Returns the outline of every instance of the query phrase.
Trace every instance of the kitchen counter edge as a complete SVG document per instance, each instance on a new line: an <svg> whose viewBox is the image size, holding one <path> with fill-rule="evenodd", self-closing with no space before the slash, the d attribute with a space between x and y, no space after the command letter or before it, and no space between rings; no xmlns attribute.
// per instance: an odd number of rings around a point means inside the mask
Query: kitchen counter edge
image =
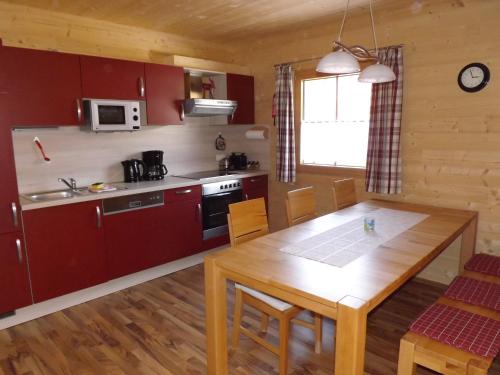
<svg viewBox="0 0 500 375"><path fill-rule="evenodd" d="M169 176L163 180L157 181L146 181L134 183L112 183L119 189L111 192L94 193L89 195L75 196L72 198L66 198L55 200L40 202L34 202L26 198L22 195L19 196L22 211L58 206L111 198L149 192L166 190L199 185L215 182L225 181L237 178L244 178L263 175L268 175L268 171L261 170L257 171L238 172L236 176L234 175L216 177L204 180L193 180L179 177Z"/></svg>

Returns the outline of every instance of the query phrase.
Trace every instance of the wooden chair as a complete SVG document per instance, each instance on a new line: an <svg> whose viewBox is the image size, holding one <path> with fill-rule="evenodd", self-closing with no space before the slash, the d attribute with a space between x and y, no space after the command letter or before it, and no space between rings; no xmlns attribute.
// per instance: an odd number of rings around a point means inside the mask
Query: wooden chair
<svg viewBox="0 0 500 375"><path fill-rule="evenodd" d="M234 325L232 335L232 347L236 350L241 332L279 357L279 375L287 374L288 354L288 345L290 322L303 311L303 308L296 306L240 284L235 284L236 293L235 298ZM264 198L258 198L229 205L228 223L231 243L234 246L259 237L268 233L268 225ZM245 303L255 308L263 313L259 332L266 333L270 316L276 318L279 322L279 346L275 346L260 336L241 325L243 309ZM311 329L315 332L315 352L320 354L322 337L322 320L315 316L314 323L296 320L293 321Z"/></svg>
<svg viewBox="0 0 500 375"><path fill-rule="evenodd" d="M229 205L229 214L227 215L231 245L235 246L239 244L267 234L269 230L265 202L264 198L260 198L256 199L248 200Z"/></svg>
<svg viewBox="0 0 500 375"><path fill-rule="evenodd" d="M357 203L357 199L355 187L355 182L353 178L347 178L349 179L333 180L333 207L335 212L342 209L353 205Z"/></svg>
<svg viewBox="0 0 500 375"><path fill-rule="evenodd" d="M292 226L312 219L317 216L315 195L314 195L314 187L307 187L287 192L286 207L288 222L288 226Z"/></svg>

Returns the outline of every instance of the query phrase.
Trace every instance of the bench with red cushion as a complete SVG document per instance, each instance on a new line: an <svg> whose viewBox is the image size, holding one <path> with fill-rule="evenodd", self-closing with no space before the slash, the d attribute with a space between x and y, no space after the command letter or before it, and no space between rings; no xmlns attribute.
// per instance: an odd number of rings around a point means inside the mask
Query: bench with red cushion
<svg viewBox="0 0 500 375"><path fill-rule="evenodd" d="M462 350L470 352L486 358L494 358L500 349L500 321L442 304L435 303L428 308L414 321L410 327L410 331Z"/></svg>
<svg viewBox="0 0 500 375"><path fill-rule="evenodd" d="M500 311L500 284L496 284L466 277L458 276L452 282L445 292L444 296L450 299L461 301L470 304L487 308L498 311Z"/></svg>
<svg viewBox="0 0 500 375"><path fill-rule="evenodd" d="M482 273L495 276L500 277L500 257L481 253L482 254L477 254L472 257L464 266L466 270L476 272Z"/></svg>

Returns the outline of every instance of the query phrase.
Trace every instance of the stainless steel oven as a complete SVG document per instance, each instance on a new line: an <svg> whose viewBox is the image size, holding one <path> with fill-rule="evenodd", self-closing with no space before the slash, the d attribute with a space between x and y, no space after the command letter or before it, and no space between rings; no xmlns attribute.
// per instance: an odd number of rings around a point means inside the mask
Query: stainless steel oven
<svg viewBox="0 0 500 375"><path fill-rule="evenodd" d="M229 203L230 204L242 201L242 186L241 179L234 179L220 182L205 184L202 185L202 205L203 227L203 238L204 240L224 235L228 233L227 216Z"/></svg>

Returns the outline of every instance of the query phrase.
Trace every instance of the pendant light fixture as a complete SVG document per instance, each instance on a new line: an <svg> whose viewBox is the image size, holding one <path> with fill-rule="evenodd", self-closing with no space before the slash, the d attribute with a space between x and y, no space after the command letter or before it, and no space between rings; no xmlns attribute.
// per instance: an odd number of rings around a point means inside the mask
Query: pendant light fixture
<svg viewBox="0 0 500 375"><path fill-rule="evenodd" d="M347 0L344 15L337 40L333 44L332 51L321 59L317 66L316 71L323 73L337 74L356 73L361 71L359 61L375 61L376 63L363 70L359 76L358 81L372 83L381 83L394 81L397 78L391 68L379 62L378 57L378 46L376 37L372 5L372 0L369 0L372 32L375 46L375 51L371 52L362 46L356 45L349 47L345 45L341 42L341 38L349 7L349 0Z"/></svg>

